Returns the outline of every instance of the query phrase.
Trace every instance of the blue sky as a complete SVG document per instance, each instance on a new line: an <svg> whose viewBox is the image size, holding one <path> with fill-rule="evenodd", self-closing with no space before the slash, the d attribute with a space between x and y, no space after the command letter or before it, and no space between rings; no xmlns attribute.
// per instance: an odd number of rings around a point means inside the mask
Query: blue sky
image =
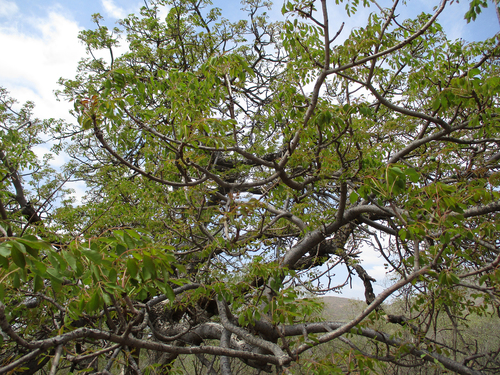
<svg viewBox="0 0 500 375"><path fill-rule="evenodd" d="M75 121L68 113L71 106L67 103L55 101L54 92L58 88L57 81L60 77L70 78L75 76L78 61L85 56L85 49L77 38L78 32L86 28L92 28L91 15L99 12L105 19L105 25L114 26L117 20L131 13L137 13L145 1L138 0L0 0L0 43L2 54L0 61L0 86L4 87L21 102L32 100L36 103L35 114L41 118L62 118L68 121ZM473 23L467 24L463 18L468 8L468 1L462 0L449 5L439 20L445 29L450 39L462 38L469 41L478 40L493 36L500 31L499 22L492 5ZM352 27L361 26L371 10L361 8L353 18L346 18L342 5L333 8L330 17L331 29L336 31L343 20L347 22L339 41L345 39ZM408 0L406 5L401 5L396 13L401 20L424 11L430 13L433 7L438 4L438 0ZM375 288L377 294L383 289L384 266L375 253L363 253L363 263L369 274L380 281ZM220 7L224 17L234 20L244 16L240 9L239 1L220 1L214 1L214 6ZM268 13L273 18L282 18L280 11L283 0L277 0L274 9ZM354 296L363 299L363 286L357 281L353 286ZM83 185L73 184L77 196L83 195L84 189ZM64 162L64 157L59 157L54 163L56 167ZM39 147L38 153L42 155L49 150ZM379 0L380 5L387 6L387 1ZM327 0L332 7L335 0Z"/></svg>

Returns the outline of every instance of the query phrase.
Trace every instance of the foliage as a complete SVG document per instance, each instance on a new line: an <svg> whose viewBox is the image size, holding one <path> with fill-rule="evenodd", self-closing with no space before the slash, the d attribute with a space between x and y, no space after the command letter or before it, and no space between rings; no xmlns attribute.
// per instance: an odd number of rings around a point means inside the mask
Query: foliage
<svg viewBox="0 0 500 375"><path fill-rule="evenodd" d="M31 120L30 104L14 113L12 100L2 91L2 168L0 279L1 372L35 373L52 359L51 373L61 370L109 373L121 366L126 374L176 372L176 359L195 356L194 367L229 374L244 365L257 371L334 373L349 372L367 373L427 362L461 374L497 373L500 367L494 348L466 346L451 352L445 338L433 335L438 312L449 311L450 322L498 311L500 286L499 220L499 37L473 43L448 40L435 18L453 5L443 1L433 15L421 14L405 21L397 17L399 2L370 14L365 24L351 32L344 42L336 42L326 1L288 1L283 5L284 22L269 22L264 9L269 5L258 0L245 0L246 20L231 22L204 0L155 0L120 22L120 27L110 31L95 14L96 29L81 32L80 38L88 47L89 57L81 61L75 79L62 79L60 96L74 103L75 123ZM355 276L364 281L367 309L346 323L318 320L318 302L304 297L342 289ZM42 131L73 159L59 175L35 157L34 147L42 142ZM363 253L369 246L380 254L393 283L376 297L372 278L363 267ZM63 196L62 183L72 177L86 182L88 189L83 204L76 206ZM405 295L412 304L406 316L387 313L381 302L394 295ZM338 359L315 357L315 349L340 340L352 349ZM349 16L370 2L349 1L345 10ZM467 18L473 21L483 2L472 2ZM360 351L351 337L364 337L369 343ZM34 168L39 173L24 181L20 175ZM333 277L342 268L348 272L347 281ZM115 48L125 42L128 51L117 57ZM160 20L160 7L167 5L169 15ZM109 59L95 57L108 50ZM27 194L37 198L28 205ZM144 352L154 360L144 362Z"/></svg>

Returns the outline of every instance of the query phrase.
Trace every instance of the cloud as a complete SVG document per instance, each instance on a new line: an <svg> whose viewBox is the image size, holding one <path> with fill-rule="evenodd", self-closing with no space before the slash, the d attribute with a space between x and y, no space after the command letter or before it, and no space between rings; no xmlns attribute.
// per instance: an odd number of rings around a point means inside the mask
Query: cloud
<svg viewBox="0 0 500 375"><path fill-rule="evenodd" d="M20 10L19 9L15 3L10 1L4 0L0 0L0 17L9 17L18 12Z"/></svg>
<svg viewBox="0 0 500 375"><path fill-rule="evenodd" d="M85 54L85 48L77 39L80 28L76 23L55 12L50 12L46 18L39 17L28 19L23 21L30 24L31 29L35 31L28 34L20 30L15 22L6 27L4 22L0 27L0 40L2 40L2 49L4 58L0 60L0 81L10 94L21 102L31 100L35 102L35 116L42 118L64 118L68 121L72 120L68 113L69 104L55 101L54 90L60 88L57 83L60 77L74 77L78 62Z"/></svg>
<svg viewBox="0 0 500 375"><path fill-rule="evenodd" d="M35 103L34 115L40 119L53 118L61 118L70 123L76 120L68 113L72 105L64 101L60 102L55 99L54 91L61 88L57 82L60 77L71 78L75 76L78 62L85 54L85 48L78 40L78 34L81 29L77 23L65 17L60 12L50 11L44 17L39 15L35 18L20 14L9 18L9 22L0 19L0 39L2 43L3 57L0 61L0 85L6 88L9 92L10 96L23 103L29 100ZM41 158L45 154L50 153L50 143L34 147L33 151ZM66 155L54 156L51 166L59 169L67 159ZM84 189L79 184L75 189L75 198L80 202ZM3 5L0 0L0 10Z"/></svg>
<svg viewBox="0 0 500 375"><path fill-rule="evenodd" d="M65 188L68 188L73 189L73 193L69 195L75 199L75 205L81 205L84 197L87 191L87 187L84 182L80 181L71 181L73 182L68 182L65 184Z"/></svg>
<svg viewBox="0 0 500 375"><path fill-rule="evenodd" d="M126 17L127 15L126 11L122 8L116 5L113 0L102 0L102 5L107 13L111 16L115 18L121 19Z"/></svg>
<svg viewBox="0 0 500 375"><path fill-rule="evenodd" d="M170 11L171 7L167 5L159 5L158 8L158 17L161 21L165 21L165 20L168 15Z"/></svg>
<svg viewBox="0 0 500 375"><path fill-rule="evenodd" d="M50 150L52 143L49 142L33 147L32 150L37 156L41 161L44 156L48 154L51 156L51 160L50 165L54 168L58 169L58 170L62 168L64 164L70 161L70 159L68 155L64 153L57 155Z"/></svg>

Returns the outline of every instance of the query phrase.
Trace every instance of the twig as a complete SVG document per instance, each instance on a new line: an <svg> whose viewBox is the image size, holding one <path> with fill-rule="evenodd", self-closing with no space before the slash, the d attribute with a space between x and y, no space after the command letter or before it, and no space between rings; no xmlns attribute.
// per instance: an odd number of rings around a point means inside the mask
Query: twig
<svg viewBox="0 0 500 375"><path fill-rule="evenodd" d="M49 375L55 375L57 370L58 364L60 360L62 352L63 346L64 345L61 345L57 346L55 354L51 368Z"/></svg>

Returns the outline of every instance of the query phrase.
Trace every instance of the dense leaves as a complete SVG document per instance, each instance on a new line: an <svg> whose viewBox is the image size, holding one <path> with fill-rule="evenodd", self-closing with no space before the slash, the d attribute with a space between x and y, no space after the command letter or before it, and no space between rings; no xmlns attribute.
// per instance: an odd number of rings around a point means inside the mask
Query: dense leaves
<svg viewBox="0 0 500 375"><path fill-rule="evenodd" d="M500 284L499 224L499 37L473 43L448 39L435 19L454 5L443 1L433 14L416 14L413 19L399 19L397 1L388 9L379 8L341 43L342 27L329 17L328 2L290 1L283 4L284 22L268 22L265 2L245 1L246 21L225 20L220 9L209 9L209 1L149 1L139 15L130 15L113 31L102 25L102 17L94 15L96 29L81 32L80 39L88 46L89 57L81 61L76 78L61 80L60 96L74 103L75 124L31 120L30 105L14 113L12 100L2 91L2 239L0 247L0 326L3 330L0 371L34 373L52 361L52 370L141 373L193 372L197 365L222 374L244 371L287 373L397 372L408 367L472 374L499 372L498 347L478 347L478 337L464 337L462 329L473 316L489 315L498 320ZM345 288L353 277L363 281L367 308L348 322L331 322L321 319L321 304L312 297ZM56 151L63 150L73 159L58 176L32 153L43 131L50 135ZM378 297L373 291L373 277L365 270L363 252L376 251L392 282ZM84 180L89 188L80 206L60 196L62 182L71 178ZM392 315L381 303L396 295L407 304L403 315ZM484 3L472 2L466 19L473 20ZM370 2L348 1L347 16ZM448 322L454 334L451 344L439 329ZM115 53L119 44L129 47L121 56ZM167 5L168 15L161 20L159 9ZM322 350L334 341L336 350ZM39 173L20 177L33 168ZM28 205L27 193L37 199ZM109 51L109 58L96 58Z"/></svg>

